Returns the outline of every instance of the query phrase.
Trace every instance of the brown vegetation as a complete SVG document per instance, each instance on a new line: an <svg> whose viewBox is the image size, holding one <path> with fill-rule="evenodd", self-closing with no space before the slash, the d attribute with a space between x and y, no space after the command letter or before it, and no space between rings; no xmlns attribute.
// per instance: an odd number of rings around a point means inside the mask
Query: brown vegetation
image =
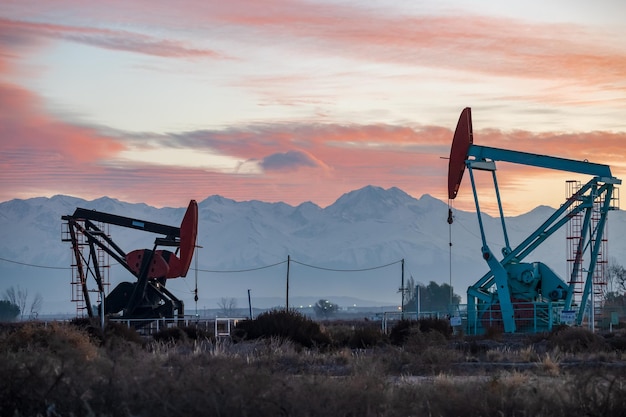
<svg viewBox="0 0 626 417"><path fill-rule="evenodd" d="M383 335L373 322L309 323L304 317L273 313L275 324L264 321L248 322L237 340L215 338L194 328L167 329L148 341L121 325L109 324L103 333L89 322L6 325L0 330L0 416L195 416L315 416L322 415L345 416L573 416L622 416L626 408L625 333L614 333L608 338L577 328L563 328L547 334L527 336L470 337L452 334L443 323L400 322L390 336ZM258 334L260 328L269 329L265 336ZM299 340L290 339L289 334L296 334Z"/></svg>

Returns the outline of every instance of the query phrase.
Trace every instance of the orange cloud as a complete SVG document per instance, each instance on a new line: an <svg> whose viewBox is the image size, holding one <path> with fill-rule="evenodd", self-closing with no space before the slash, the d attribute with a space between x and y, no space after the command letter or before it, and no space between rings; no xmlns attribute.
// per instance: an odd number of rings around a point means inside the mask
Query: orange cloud
<svg viewBox="0 0 626 417"><path fill-rule="evenodd" d="M99 162L114 155L125 148L118 140L99 134L96 129L68 124L50 117L41 110L38 98L27 91L7 84L0 84L0 164L0 198L6 199L47 195L52 191L61 190L68 194L79 195L79 191L84 191L84 182L93 183L101 178L102 168L98 166ZM92 190L98 190L96 185Z"/></svg>
<svg viewBox="0 0 626 417"><path fill-rule="evenodd" d="M191 197L200 200L215 194L238 200L284 201L296 205L304 201L312 201L322 206L329 205L345 192L371 184L386 187L396 186L417 197L430 194L443 200L447 198L447 160L452 134L451 129L435 126L415 127L380 125L347 125L285 124L253 126L216 131L200 131L166 135L119 135L136 144L146 140L165 146L175 146L203 150L210 149L225 155L264 162L266 169L259 173L215 172L204 169L154 165L147 161L140 164L114 162L122 147L118 139L104 137L94 129L64 124L27 109L36 107L36 100L26 92L4 86L2 110L14 109L10 123L2 123L2 137L22 137L26 146L19 147L20 140L3 141L1 162L2 197L48 195L41 190L95 198L106 194L124 200L158 205L181 206ZM601 148L605 143L610 152L625 154L626 134L593 132L587 135L541 134L519 131L510 134L493 130L475 131L476 144L585 160L587 150ZM509 164L498 164L498 176L507 215L523 212L539 204L558 205L564 196L564 179L557 179L558 196L541 194L542 187L534 187L537 181L549 182L557 177L541 169ZM482 208L495 213L491 177L477 178L481 190ZM455 207L474 210L469 181L466 177L459 196L454 202ZM617 177L626 173L626 166L614 172ZM601 159L587 158L593 162L606 163Z"/></svg>
<svg viewBox="0 0 626 417"><path fill-rule="evenodd" d="M556 157L609 165L613 176L626 181L626 164L622 159L626 153L626 132L594 132L566 133L554 132L535 133L524 131L504 132L492 129L474 131L474 144ZM541 204L557 207L570 195L568 181L578 181L583 184L592 178L588 175L496 161L497 171L497 179L506 214L518 214ZM497 213L497 208L493 183L491 176L477 171L475 177L479 191L479 198L482 202L481 209L493 213ZM459 201L455 203L459 208L474 210L470 179L465 175L461 188Z"/></svg>
<svg viewBox="0 0 626 417"><path fill-rule="evenodd" d="M117 140L99 134L96 129L68 124L52 118L43 112L38 98L26 90L6 84L0 84L0 135L2 139L1 148L3 152L19 150L38 152L50 152L64 159L69 163L89 162L109 157L124 149L123 145Z"/></svg>
<svg viewBox="0 0 626 417"><path fill-rule="evenodd" d="M610 165L623 163L623 157L626 153L626 134L622 132L584 132L570 133L552 132L534 133L523 131L504 132L497 130L487 130L474 133L474 144L495 147L577 160L586 160L591 162Z"/></svg>

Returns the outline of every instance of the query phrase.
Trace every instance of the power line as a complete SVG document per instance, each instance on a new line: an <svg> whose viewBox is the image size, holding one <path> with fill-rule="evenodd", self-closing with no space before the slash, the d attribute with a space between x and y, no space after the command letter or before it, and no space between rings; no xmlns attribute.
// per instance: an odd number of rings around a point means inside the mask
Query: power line
<svg viewBox="0 0 626 417"><path fill-rule="evenodd" d="M313 265L302 262L292 259L290 261L309 268L335 272L361 272L385 268L386 267L400 263L402 260L395 261L390 263L366 268L354 269L344 269L330 268ZM215 273L238 273L255 271L274 267L289 262L286 260L271 264L252 268L233 270L214 270L190 268L192 270L200 272ZM15 261L0 257L0 261L2 261L32 267L48 269L67 270L73 269L66 267L60 267L41 265Z"/></svg>
<svg viewBox="0 0 626 417"><path fill-rule="evenodd" d="M3 261L15 264L19 264L20 265L34 267L38 268L51 269L68 270L72 268L64 267L60 267L41 265L33 264L15 261L0 257L0 261Z"/></svg>
<svg viewBox="0 0 626 417"><path fill-rule="evenodd" d="M192 270L196 270L199 272L220 273L234 273L247 272L259 270L273 267L282 264L286 263L288 261L283 261L272 264L248 269L232 270L217 270L197 269L191 268Z"/></svg>
<svg viewBox="0 0 626 417"><path fill-rule="evenodd" d="M402 260L395 261L387 264L367 268L357 269L336 269L317 266L312 265L301 262L291 259L291 263L292 262L311 268L323 270L335 272L360 272L367 271L384 268L402 262Z"/></svg>

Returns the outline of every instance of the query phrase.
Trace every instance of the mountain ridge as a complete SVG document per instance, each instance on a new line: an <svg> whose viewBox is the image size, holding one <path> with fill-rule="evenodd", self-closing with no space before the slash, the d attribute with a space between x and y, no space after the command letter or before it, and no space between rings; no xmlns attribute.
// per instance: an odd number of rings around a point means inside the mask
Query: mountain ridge
<svg viewBox="0 0 626 417"><path fill-rule="evenodd" d="M405 259L405 281L412 276L416 282L452 283L456 293L464 297L466 288L478 280L488 269L480 254L481 240L475 213L454 210L454 224L447 224L448 204L426 194L416 199L398 188L368 186L344 194L325 209L307 201L294 207L283 202L271 203L254 200L240 202L216 195L208 197L199 202L198 250L187 278L170 280L167 286L189 306L194 306L193 293L197 279L201 305L221 296L240 298L249 289L258 297L282 297L285 291L288 257L295 261L290 263L290 289L294 296L348 296L387 305L399 302L398 288L402 285L400 260ZM72 262L69 243L61 241L61 216L72 213L79 207L175 226L180 224L186 207L155 208L144 203L127 203L107 196L88 201L72 196L57 195L23 200L15 199L0 203L0 229L11 238L0 241L0 293L12 285L26 287L31 295L39 292L44 295L44 311L72 310L69 266ZM540 205L526 214L506 218L511 243L515 245L556 210ZM565 232L551 236L534 259L547 263L563 277L565 270ZM126 251L153 246L155 235L143 232L111 226L110 235ZM483 215L487 240L495 254L503 245L499 218ZM621 237L626 233L626 218L620 211L610 214L609 224L616 224L609 235L616 240L617 253L621 253L626 247ZM111 289L119 282L133 279L121 266L110 265Z"/></svg>

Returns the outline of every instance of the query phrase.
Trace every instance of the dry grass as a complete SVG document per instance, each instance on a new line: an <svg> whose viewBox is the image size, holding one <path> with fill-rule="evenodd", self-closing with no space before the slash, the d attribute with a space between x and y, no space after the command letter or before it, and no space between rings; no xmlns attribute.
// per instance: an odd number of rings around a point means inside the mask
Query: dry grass
<svg viewBox="0 0 626 417"><path fill-rule="evenodd" d="M602 366L585 366L584 358L592 357L589 352L575 353L556 347L540 352L532 345L507 344L503 335L484 343L488 348L482 349L479 340L455 340L433 331L410 331L400 346L381 342L366 329L360 336L376 342L367 348L351 346L350 326L336 331L332 349L305 348L285 338L272 337L234 343L228 339L188 338L157 340L141 344L132 335L110 331L101 339L71 325L57 324L47 327L29 325L0 330L0 416L139 416L182 415L232 416L243 415L266 416L308 416L327 415L350 416L442 416L453 415L476 416L621 416L626 408L626 378L620 352L605 351ZM582 345L573 335L559 335L560 340L567 339L577 346ZM330 336L334 332L328 324L322 329ZM473 361L470 373L465 366L469 357ZM593 340L586 334L579 334L583 341ZM597 362L602 352L592 352ZM514 368L498 366L512 364ZM341 338L346 344L336 343Z"/></svg>
<svg viewBox="0 0 626 417"><path fill-rule="evenodd" d="M550 376L558 376L560 371L560 366L558 358L558 352L553 353L546 353L542 359L540 368Z"/></svg>

